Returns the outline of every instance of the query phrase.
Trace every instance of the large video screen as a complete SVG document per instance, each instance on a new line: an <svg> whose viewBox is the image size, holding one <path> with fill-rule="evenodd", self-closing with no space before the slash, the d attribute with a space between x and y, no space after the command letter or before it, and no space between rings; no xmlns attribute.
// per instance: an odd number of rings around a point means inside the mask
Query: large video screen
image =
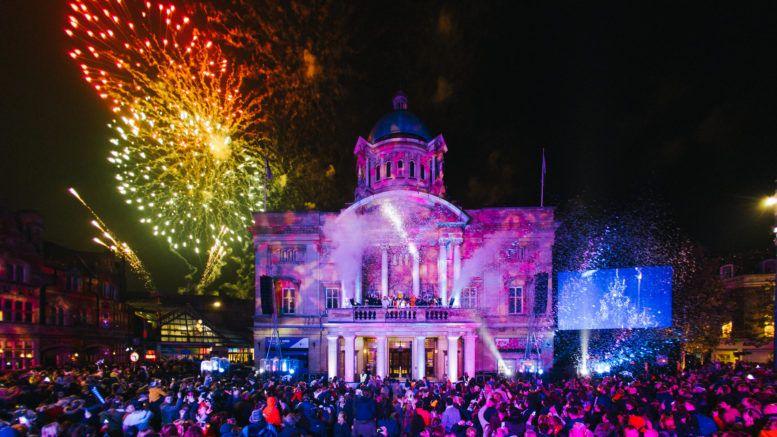
<svg viewBox="0 0 777 437"><path fill-rule="evenodd" d="M602 329L658 328L671 326L672 286L672 268L667 266L654 266L611 269L591 270L575 272L560 272L558 276L558 325L561 330Z"/></svg>

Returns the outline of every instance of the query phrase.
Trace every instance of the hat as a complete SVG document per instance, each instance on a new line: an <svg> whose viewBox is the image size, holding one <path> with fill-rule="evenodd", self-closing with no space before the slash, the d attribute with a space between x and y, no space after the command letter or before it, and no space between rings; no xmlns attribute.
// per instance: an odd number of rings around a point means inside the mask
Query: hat
<svg viewBox="0 0 777 437"><path fill-rule="evenodd" d="M251 423L258 423L264 420L263 415L261 410L259 409L255 409L257 410L253 410L250 416L249 421Z"/></svg>

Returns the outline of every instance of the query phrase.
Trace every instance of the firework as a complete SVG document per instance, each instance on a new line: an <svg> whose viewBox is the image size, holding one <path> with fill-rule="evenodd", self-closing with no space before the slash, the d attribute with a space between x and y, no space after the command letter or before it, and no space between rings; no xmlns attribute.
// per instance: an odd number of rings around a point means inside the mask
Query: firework
<svg viewBox="0 0 777 437"><path fill-rule="evenodd" d="M223 241L228 229L222 226L216 239L208 252L208 258L203 270L200 280L195 290L202 295L206 287L213 283L213 281L217 278L221 268L223 266L225 257L227 254L227 247Z"/></svg>
<svg viewBox="0 0 777 437"><path fill-rule="evenodd" d="M156 290L150 274L146 269L140 259L127 243L118 239L96 212L80 195L72 186L68 191L74 197L84 206L94 219L90 224L100 231L100 237L94 237L93 242L106 248L127 262L130 267L140 278L143 282L147 290Z"/></svg>
<svg viewBox="0 0 777 437"><path fill-rule="evenodd" d="M127 204L138 211L140 222L149 226L154 235L165 240L173 251L199 259L203 249L242 241L244 230L250 222L251 212L264 209L264 163L259 146L263 141L256 133L260 118L260 97L241 92L246 72L228 60L218 46L203 36L191 17L179 12L174 5L122 0L80 0L72 3L66 33L76 44L69 54L80 67L84 78L109 105L116 118L109 124L115 133L108 161L115 167L117 189ZM222 250L208 250L208 257L223 255ZM221 265L217 260L207 260L206 266Z"/></svg>

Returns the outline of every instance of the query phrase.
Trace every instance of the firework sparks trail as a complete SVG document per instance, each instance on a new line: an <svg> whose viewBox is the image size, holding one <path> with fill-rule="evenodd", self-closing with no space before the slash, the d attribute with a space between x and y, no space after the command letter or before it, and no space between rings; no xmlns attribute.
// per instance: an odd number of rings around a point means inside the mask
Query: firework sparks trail
<svg viewBox="0 0 777 437"><path fill-rule="evenodd" d="M68 55L80 66L84 79L109 105L116 118L109 125L115 133L108 161L115 167L117 188L127 204L138 210L141 222L149 226L155 236L164 239L173 251L201 260L201 248L241 242L243 230L249 225L251 211L262 210L265 179L260 144L264 141L256 133L256 124L261 121L259 97L241 92L246 71L229 62L218 46L206 38L190 17L177 11L175 5L124 0L77 0L72 2L65 32L75 43ZM208 275L217 275L213 268L222 264L212 260L219 252L209 251L207 265Z"/></svg>
<svg viewBox="0 0 777 437"><path fill-rule="evenodd" d="M143 282L147 290L156 290L150 274L146 269L140 259L131 247L125 242L118 239L96 212L80 195L75 189L71 187L68 192L81 203L94 219L91 223L100 233L101 237L93 237L93 242L104 247L126 261L130 267L138 276Z"/></svg>
<svg viewBox="0 0 777 437"><path fill-rule="evenodd" d="M211 284L217 278L227 252L227 246L223 240L228 231L227 227L222 227L219 232L218 236L209 250L208 254L208 258L202 273L200 281L196 288L199 293L204 292L205 288Z"/></svg>

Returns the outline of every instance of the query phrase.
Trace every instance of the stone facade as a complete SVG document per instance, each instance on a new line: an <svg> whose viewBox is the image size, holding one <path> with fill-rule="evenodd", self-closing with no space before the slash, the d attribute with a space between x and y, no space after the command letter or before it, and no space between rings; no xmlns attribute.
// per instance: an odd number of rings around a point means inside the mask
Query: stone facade
<svg viewBox="0 0 777 437"><path fill-rule="evenodd" d="M0 208L0 329L0 371L22 369L41 365L50 366L84 363L94 364L99 358L109 362L127 360L126 348L130 345L130 311L120 299L124 286L124 268L121 262L110 254L78 251L66 248L43 240L43 220L37 213L29 211L14 212Z"/></svg>
<svg viewBox="0 0 777 437"><path fill-rule="evenodd" d="M407 98L401 93L394 98L394 110L378 121L367 139L359 137L354 148L357 168L356 202L339 212L255 213L252 230L256 257L256 314L254 326L255 359L264 358L273 327L272 316L261 312L260 276L273 277L275 303L284 357L300 359L309 372L354 379L356 374L371 372L382 376L442 379L473 375L477 372L547 369L552 364L553 325L550 278L555 227L552 207L462 209L445 199L444 155L448 148L441 134L434 137L407 108Z"/></svg>

